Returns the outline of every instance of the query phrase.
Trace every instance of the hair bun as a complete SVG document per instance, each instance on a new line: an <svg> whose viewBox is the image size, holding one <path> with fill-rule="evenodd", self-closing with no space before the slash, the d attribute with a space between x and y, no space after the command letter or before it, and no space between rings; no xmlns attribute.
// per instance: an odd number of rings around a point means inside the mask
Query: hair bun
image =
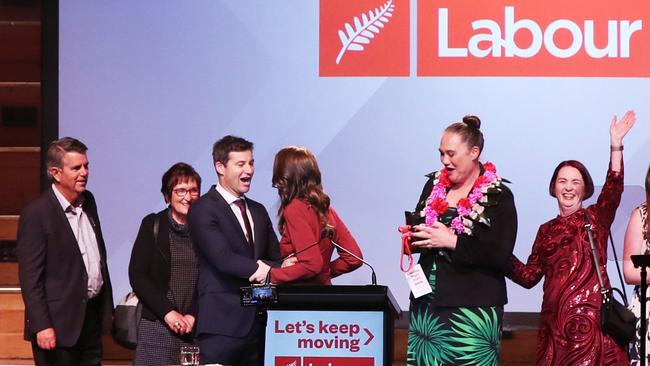
<svg viewBox="0 0 650 366"><path fill-rule="evenodd" d="M463 117L462 122L469 126L478 130L480 130L481 122L480 118L478 116L474 115L467 115Z"/></svg>

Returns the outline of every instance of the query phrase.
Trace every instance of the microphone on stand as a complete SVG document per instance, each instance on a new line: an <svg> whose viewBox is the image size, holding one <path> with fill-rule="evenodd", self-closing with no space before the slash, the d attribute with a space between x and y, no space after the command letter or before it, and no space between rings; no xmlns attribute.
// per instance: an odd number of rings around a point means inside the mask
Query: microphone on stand
<svg viewBox="0 0 650 366"><path fill-rule="evenodd" d="M327 236L332 244L337 248L345 252L369 267L371 270L371 285L377 285L376 274L374 268L366 261L349 250L337 243L333 240L334 232L334 228L328 225L323 228L321 235L323 236Z"/></svg>

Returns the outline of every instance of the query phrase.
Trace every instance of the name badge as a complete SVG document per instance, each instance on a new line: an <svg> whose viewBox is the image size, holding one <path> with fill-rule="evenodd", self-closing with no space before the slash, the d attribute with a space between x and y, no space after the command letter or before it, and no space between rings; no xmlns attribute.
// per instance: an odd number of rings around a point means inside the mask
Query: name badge
<svg viewBox="0 0 650 366"><path fill-rule="evenodd" d="M418 298L424 295L431 293L432 289L424 273L420 264L412 266L412 268L406 272L405 271L405 276L411 291L414 297Z"/></svg>

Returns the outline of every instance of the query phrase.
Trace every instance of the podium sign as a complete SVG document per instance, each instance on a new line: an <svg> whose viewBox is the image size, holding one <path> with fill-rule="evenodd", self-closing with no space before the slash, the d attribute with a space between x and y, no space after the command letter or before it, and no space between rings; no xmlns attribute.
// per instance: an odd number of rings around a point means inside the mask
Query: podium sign
<svg viewBox="0 0 650 366"><path fill-rule="evenodd" d="M264 365L287 366L384 366L384 313L380 311L321 311L269 310L266 332L266 340L264 360Z"/></svg>
<svg viewBox="0 0 650 366"><path fill-rule="evenodd" d="M286 286L278 286L278 303L271 305L267 312L266 327L262 336L264 366L390 366L392 359L392 342L394 317L399 316L399 307L386 286Z"/></svg>

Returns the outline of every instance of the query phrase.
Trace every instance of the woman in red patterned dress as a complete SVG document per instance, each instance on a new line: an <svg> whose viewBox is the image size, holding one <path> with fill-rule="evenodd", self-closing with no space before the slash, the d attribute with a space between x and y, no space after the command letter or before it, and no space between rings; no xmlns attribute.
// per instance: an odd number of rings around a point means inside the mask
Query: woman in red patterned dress
<svg viewBox="0 0 650 366"><path fill-rule="evenodd" d="M607 287L609 283L605 265L607 257L607 237L623 192L623 138L637 120L633 111L628 111L620 121L614 117L610 126L610 164L605 184L595 204L582 208L582 202L593 194L594 186L587 169L578 161L570 160L560 163L555 170L549 185L549 194L558 200L559 216L540 226L530 255L526 264L513 257L510 279L528 289L534 286L544 277L543 298L537 344L537 365L628 365L627 351L600 330L600 315L601 293L584 224L584 215L587 214L593 227L595 244L597 248L601 273Z"/></svg>

